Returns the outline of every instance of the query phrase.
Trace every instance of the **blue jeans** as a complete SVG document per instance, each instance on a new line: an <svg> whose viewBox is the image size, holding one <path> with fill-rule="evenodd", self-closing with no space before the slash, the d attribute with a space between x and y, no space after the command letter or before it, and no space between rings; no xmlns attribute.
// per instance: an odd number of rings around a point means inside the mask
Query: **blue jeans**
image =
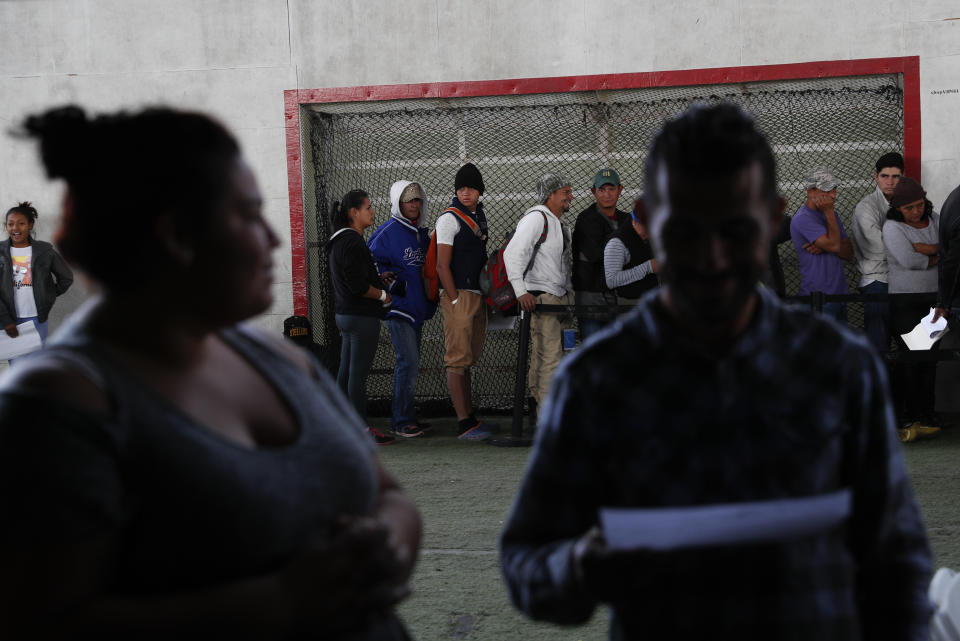
<svg viewBox="0 0 960 641"><path fill-rule="evenodd" d="M579 316L577 318L579 326L581 343L585 341L588 337L602 329L610 322L609 319L594 317Z"/></svg>
<svg viewBox="0 0 960 641"><path fill-rule="evenodd" d="M886 301L880 302L864 302L864 330L871 345L880 353L888 352L890 339L889 331L890 319L890 304ZM875 281L857 289L863 294L888 294L888 284L880 281Z"/></svg>
<svg viewBox="0 0 960 641"><path fill-rule="evenodd" d="M828 302L823 305L822 313L823 313L832 317L837 321L845 324L847 321L847 307L845 302Z"/></svg>
<svg viewBox="0 0 960 641"><path fill-rule="evenodd" d="M48 335L48 321L38 322L38 317L34 316L35 317L25 317L16 319L18 324L28 321L32 321L38 332L41 338L42 343L45 343ZM20 358L22 358L27 355L22 355L20 357L9 359L9 364L11 365Z"/></svg>
<svg viewBox="0 0 960 641"><path fill-rule="evenodd" d="M340 356L340 364L337 376L338 385L347 395L360 417L366 422L366 380L377 350L380 328L380 320L375 317L335 314L335 321L342 334L342 342Z"/></svg>
<svg viewBox="0 0 960 641"><path fill-rule="evenodd" d="M421 329L404 320L391 318L386 321L396 355L393 391L391 429L417 424L415 404L415 388L418 376Z"/></svg>

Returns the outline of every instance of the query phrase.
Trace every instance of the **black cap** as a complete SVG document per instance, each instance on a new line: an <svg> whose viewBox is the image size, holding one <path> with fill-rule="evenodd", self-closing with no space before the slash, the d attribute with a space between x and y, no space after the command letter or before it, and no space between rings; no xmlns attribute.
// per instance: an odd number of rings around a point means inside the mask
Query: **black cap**
<svg viewBox="0 0 960 641"><path fill-rule="evenodd" d="M475 165L471 163L467 163L460 168L457 173L455 179L455 192L462 187L470 187L476 189L482 196L484 192L484 183L480 172Z"/></svg>
<svg viewBox="0 0 960 641"><path fill-rule="evenodd" d="M283 325L283 332L284 336L291 339L298 344L312 343L312 331L311 324L308 318L300 315L294 315L285 319Z"/></svg>

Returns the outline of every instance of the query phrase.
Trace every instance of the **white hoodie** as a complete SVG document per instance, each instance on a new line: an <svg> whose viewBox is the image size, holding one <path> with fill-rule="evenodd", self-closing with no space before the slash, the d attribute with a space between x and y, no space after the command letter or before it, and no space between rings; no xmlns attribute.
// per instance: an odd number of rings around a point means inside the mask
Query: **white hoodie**
<svg viewBox="0 0 960 641"><path fill-rule="evenodd" d="M414 181L400 180L393 183L390 189L391 216L411 226L411 222L401 215L399 199L404 189ZM427 213L427 204L426 193L422 184L418 183L425 197L421 205L421 213L416 226L419 227L424 223Z"/></svg>

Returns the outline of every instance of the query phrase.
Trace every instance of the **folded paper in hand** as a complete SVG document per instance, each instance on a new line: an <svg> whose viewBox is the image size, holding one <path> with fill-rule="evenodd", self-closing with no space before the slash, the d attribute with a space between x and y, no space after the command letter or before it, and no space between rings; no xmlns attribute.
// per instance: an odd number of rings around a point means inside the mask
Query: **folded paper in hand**
<svg viewBox="0 0 960 641"><path fill-rule="evenodd" d="M902 334L901 337L904 341L910 350L928 350L948 332L947 322L945 318L941 318L934 322L933 317L935 312L934 308L930 308L930 313L926 315L912 331L906 334Z"/></svg>
<svg viewBox="0 0 960 641"><path fill-rule="evenodd" d="M16 338L11 338L4 331L0 331L0 360L7 360L18 357L41 348L42 342L39 334L33 321L26 321L17 325L18 335Z"/></svg>
<svg viewBox="0 0 960 641"><path fill-rule="evenodd" d="M608 547L615 549L669 550L694 547L725 545L735 545L783 540L822 532L839 524L848 518L851 508L851 493L849 488L831 493L801 498L669 508L642 509L600 508L600 521Z"/></svg>

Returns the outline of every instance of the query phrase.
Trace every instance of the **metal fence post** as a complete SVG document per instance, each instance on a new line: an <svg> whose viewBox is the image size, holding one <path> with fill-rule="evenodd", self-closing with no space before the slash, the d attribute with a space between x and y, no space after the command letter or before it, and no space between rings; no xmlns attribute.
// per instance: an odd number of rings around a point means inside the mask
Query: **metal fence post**
<svg viewBox="0 0 960 641"><path fill-rule="evenodd" d="M814 291L811 295L811 306L813 311L820 313L822 313L825 300L825 294L821 291Z"/></svg>
<svg viewBox="0 0 960 641"><path fill-rule="evenodd" d="M520 321L519 350L515 375L512 422L510 435L506 437L497 437L489 440L490 445L511 447L528 446L532 443L532 439L523 437L523 412L525 404L525 389L528 364L528 348L530 340L530 328L531 316L530 312L521 311L519 317Z"/></svg>

